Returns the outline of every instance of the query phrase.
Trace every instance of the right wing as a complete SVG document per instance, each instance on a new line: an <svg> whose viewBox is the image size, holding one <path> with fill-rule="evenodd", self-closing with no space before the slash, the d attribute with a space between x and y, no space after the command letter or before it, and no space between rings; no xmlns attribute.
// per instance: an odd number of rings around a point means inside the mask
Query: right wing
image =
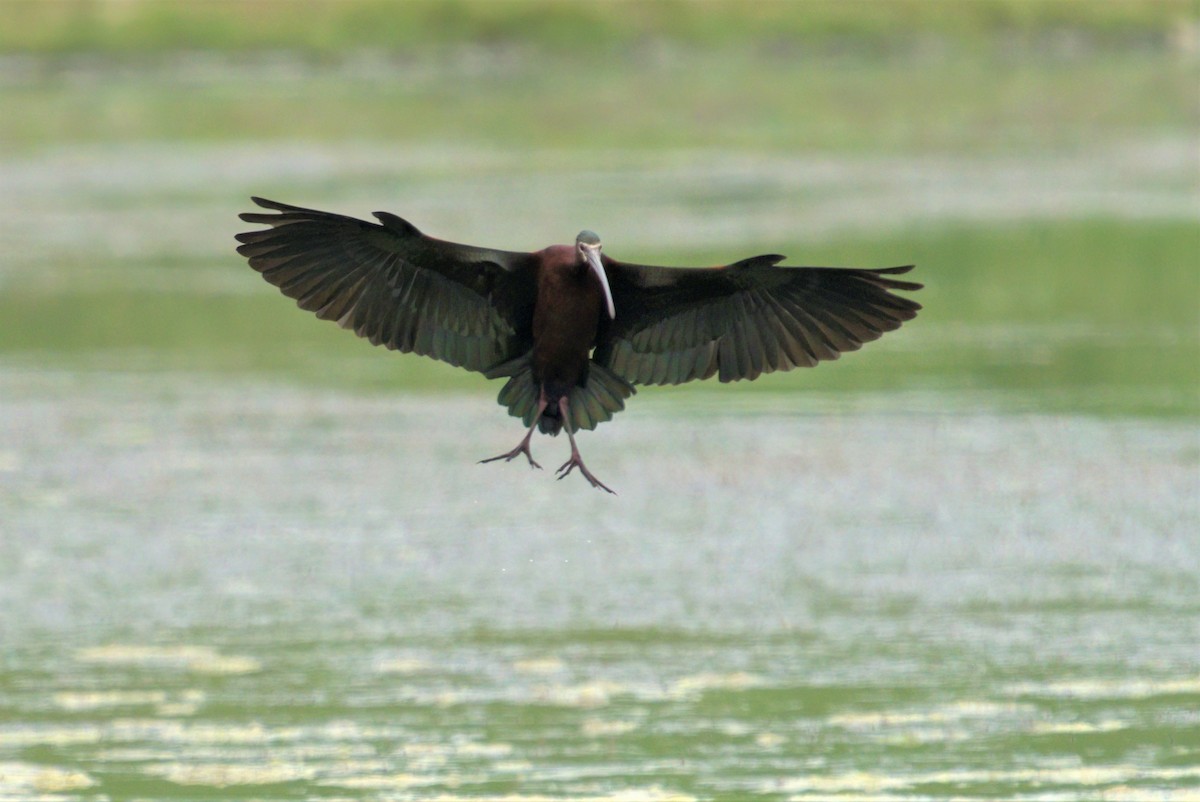
<svg viewBox="0 0 1200 802"><path fill-rule="evenodd" d="M427 237L401 218L377 211L378 224L253 197L255 204L279 213L242 213L240 219L271 228L238 234L238 251L266 280L320 319L332 320L375 345L426 356L480 373L528 351L532 343L531 319L536 290L536 261L534 255L456 244Z"/></svg>

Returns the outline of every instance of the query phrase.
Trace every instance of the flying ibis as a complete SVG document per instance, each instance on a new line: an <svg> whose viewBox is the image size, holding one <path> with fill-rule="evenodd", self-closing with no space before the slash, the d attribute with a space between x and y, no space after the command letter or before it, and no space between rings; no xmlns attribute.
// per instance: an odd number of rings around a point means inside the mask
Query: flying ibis
<svg viewBox="0 0 1200 802"><path fill-rule="evenodd" d="M765 373L812 366L858 348L916 316L921 305L894 292L919 290L922 285L895 278L912 270L912 265L874 269L780 266L783 255L759 255L716 268L684 268L638 265L614 260L602 252L600 238L591 231L580 232L573 245L553 245L536 252L516 252L459 244L428 237L399 216L376 211L376 223L253 197L266 212L243 213L240 219L268 227L237 235L238 251L267 281L319 318L333 321L376 345L426 356L494 378L507 378L497 400L529 428L516 448L482 462L523 456L536 468L529 444L535 429L553 435L565 429L571 445L570 458L556 471L560 480L576 468L593 486L613 493L586 468L573 436L578 429L593 429L622 409L638 385L675 384L717 376L720 381L752 380Z"/></svg>

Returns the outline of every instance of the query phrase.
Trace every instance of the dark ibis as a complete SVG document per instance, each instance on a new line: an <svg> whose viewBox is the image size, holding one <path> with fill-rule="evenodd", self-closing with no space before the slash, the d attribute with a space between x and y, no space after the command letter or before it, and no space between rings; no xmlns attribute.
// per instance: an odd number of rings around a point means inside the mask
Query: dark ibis
<svg viewBox="0 0 1200 802"><path fill-rule="evenodd" d="M507 378L497 401L529 428L514 449L481 462L524 457L536 468L529 444L535 429L553 436L565 429L571 445L570 458L556 471L560 480L577 468L592 486L611 492L582 461L573 433L612 419L639 385L675 384L717 376L721 382L752 380L765 373L812 366L858 348L915 317L921 305L892 291L917 291L922 285L895 278L912 270L912 265L874 269L781 266L781 254L758 255L716 268L661 267L619 262L602 253L600 237L583 230L572 245L553 245L534 253L506 251L449 242L426 236L407 221L387 212L376 212L377 223L257 198L253 202L271 213L242 213L241 220L269 227L237 235L238 251L266 280L320 319L332 320L375 345L426 356L496 379Z"/></svg>

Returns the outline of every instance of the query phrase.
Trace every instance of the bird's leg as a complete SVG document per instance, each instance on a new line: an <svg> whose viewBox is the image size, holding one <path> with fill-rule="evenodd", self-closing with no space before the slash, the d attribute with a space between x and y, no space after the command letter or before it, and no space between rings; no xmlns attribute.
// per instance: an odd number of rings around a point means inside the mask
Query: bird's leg
<svg viewBox="0 0 1200 802"><path fill-rule="evenodd" d="M598 480L587 468L583 462L572 432L568 407L567 396L561 396L558 402L558 406L562 420L562 424L568 435L571 448L571 458L559 468L557 472L560 480L569 474L575 467L579 468L582 474L590 483L593 487L597 487L615 495L615 492Z"/></svg>
<svg viewBox="0 0 1200 802"><path fill-rule="evenodd" d="M542 468L532 457L530 447L531 438L547 405L547 401L543 390L540 397L533 422L524 438L515 448L510 451L491 458L480 460L479 465L502 459L510 461L520 454L524 454L532 468Z"/></svg>

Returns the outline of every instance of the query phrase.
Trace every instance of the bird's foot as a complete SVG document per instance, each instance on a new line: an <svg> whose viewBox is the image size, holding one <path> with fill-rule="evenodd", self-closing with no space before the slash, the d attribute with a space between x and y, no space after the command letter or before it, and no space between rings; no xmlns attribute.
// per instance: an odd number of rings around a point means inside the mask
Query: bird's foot
<svg viewBox="0 0 1200 802"><path fill-rule="evenodd" d="M484 464L503 459L509 462L522 453L526 457L531 467L539 469L543 468L532 458L528 438L510 451L491 458L480 460L478 464Z"/></svg>
<svg viewBox="0 0 1200 802"><path fill-rule="evenodd" d="M581 473L592 486L607 491L608 493L616 495L615 491L605 485L596 478L586 467L578 453L574 453L569 460L556 471L558 480L565 478L574 468L578 467Z"/></svg>

